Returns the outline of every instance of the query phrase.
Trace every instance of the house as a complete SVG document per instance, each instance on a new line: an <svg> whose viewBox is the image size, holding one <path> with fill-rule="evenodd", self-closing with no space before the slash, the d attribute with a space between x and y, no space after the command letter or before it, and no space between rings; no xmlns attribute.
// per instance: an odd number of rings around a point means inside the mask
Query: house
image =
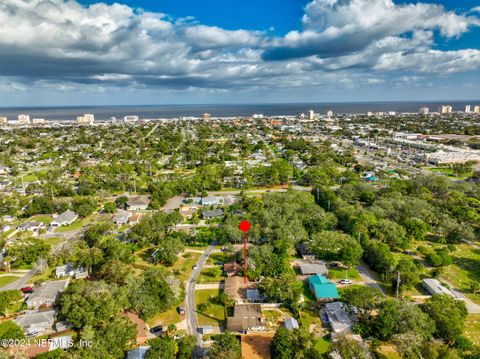
<svg viewBox="0 0 480 359"><path fill-rule="evenodd" d="M336 301L338 302L325 303L325 316L321 317L323 321L331 326L333 332L337 334L342 333L351 333L353 327L357 321L356 315L351 311L349 311L347 306L345 303Z"/></svg>
<svg viewBox="0 0 480 359"><path fill-rule="evenodd" d="M139 196L130 197L128 201L127 202L127 209L135 211L140 210L145 210L147 209L150 202L150 200L148 196L139 195Z"/></svg>
<svg viewBox="0 0 480 359"><path fill-rule="evenodd" d="M50 224L51 227L58 227L70 225L76 220L78 219L78 215L74 212L70 210L68 210L54 218Z"/></svg>
<svg viewBox="0 0 480 359"><path fill-rule="evenodd" d="M119 225L123 225L128 223L129 219L132 217L132 213L128 211L119 211L113 216L112 220L115 224Z"/></svg>
<svg viewBox="0 0 480 359"><path fill-rule="evenodd" d="M35 289L33 293L29 295L25 302L26 302L28 308L38 308L41 306L49 306L55 303L59 296L61 291L67 287L69 280L60 280L58 281L49 281L45 283L39 287Z"/></svg>
<svg viewBox="0 0 480 359"><path fill-rule="evenodd" d="M25 222L19 225L17 228L20 231L26 231L37 232L44 228L45 228L45 224L43 222L29 221L27 222Z"/></svg>
<svg viewBox="0 0 480 359"><path fill-rule="evenodd" d="M328 274L328 270L324 262L322 261L317 261L319 262L311 263L300 263L299 267L302 275L314 275L318 274L322 276L327 276Z"/></svg>
<svg viewBox="0 0 480 359"><path fill-rule="evenodd" d="M314 254L310 251L308 249L305 245L304 243L300 243L297 248L298 253L299 253L303 260L309 261L313 261L316 259L316 255Z"/></svg>
<svg viewBox="0 0 480 359"><path fill-rule="evenodd" d="M235 261L231 262L225 263L224 262L223 269L227 276L228 277L236 276L241 269L242 269L240 265Z"/></svg>
<svg viewBox="0 0 480 359"><path fill-rule="evenodd" d="M246 292L247 301L251 303L259 303L265 300L265 297L261 294L260 293L258 289L247 289Z"/></svg>
<svg viewBox="0 0 480 359"><path fill-rule="evenodd" d="M5 215L3 216L2 217L2 221L5 222L10 223L15 221L16 219L16 218L10 215Z"/></svg>
<svg viewBox="0 0 480 359"><path fill-rule="evenodd" d="M147 352L150 348L149 346L140 346L140 347L133 349L127 352L127 359L144 359L145 356Z"/></svg>
<svg viewBox="0 0 480 359"><path fill-rule="evenodd" d="M55 319L56 313L54 310L40 311L27 311L25 314L18 317L13 321L22 328L27 335L31 336L41 334L51 330L53 326Z"/></svg>
<svg viewBox="0 0 480 359"><path fill-rule="evenodd" d="M179 212L185 220L186 219L191 219L194 215L197 212L198 208L197 206L184 206L179 208Z"/></svg>
<svg viewBox="0 0 480 359"><path fill-rule="evenodd" d="M141 215L142 214L136 213L132 215L129 221L130 222L128 223L135 224L139 223L143 216Z"/></svg>
<svg viewBox="0 0 480 359"><path fill-rule="evenodd" d="M88 272L83 267L75 268L74 267L72 263L67 263L67 264L57 267L56 266L55 274L56 278L68 277L83 278L87 276L88 276Z"/></svg>
<svg viewBox="0 0 480 359"><path fill-rule="evenodd" d="M231 317L227 317L227 331L235 331L245 333L251 331L263 331L265 328L265 322L262 313L260 304L236 304L234 307L234 315Z"/></svg>
<svg viewBox="0 0 480 359"><path fill-rule="evenodd" d="M200 202L202 206L214 206L223 205L224 203L224 198L219 196L210 196L208 197L203 197Z"/></svg>
<svg viewBox="0 0 480 359"><path fill-rule="evenodd" d="M321 275L317 274L312 276L308 280L309 288L312 293L317 301L329 301L334 300L339 298L338 291L335 284L331 282L325 277Z"/></svg>
<svg viewBox="0 0 480 359"><path fill-rule="evenodd" d="M212 210L204 210L202 214L203 219L212 219L219 218L223 217L224 213L223 209L217 209L219 208Z"/></svg>
<svg viewBox="0 0 480 359"><path fill-rule="evenodd" d="M299 327L298 321L295 318L291 317L290 317L285 320L284 325L288 331L289 330L298 329Z"/></svg>
<svg viewBox="0 0 480 359"><path fill-rule="evenodd" d="M436 279L432 278L425 278L427 279L423 279L422 283L423 287L427 290L429 294L433 295L437 294L442 295L448 295L456 299L460 300L462 299L461 297L444 286Z"/></svg>

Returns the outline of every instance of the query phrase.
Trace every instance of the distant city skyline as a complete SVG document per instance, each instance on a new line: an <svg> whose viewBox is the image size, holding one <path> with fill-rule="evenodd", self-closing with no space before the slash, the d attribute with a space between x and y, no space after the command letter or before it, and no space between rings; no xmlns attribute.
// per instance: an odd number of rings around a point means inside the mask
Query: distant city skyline
<svg viewBox="0 0 480 359"><path fill-rule="evenodd" d="M117 2L46 0L5 0L0 5L0 107L108 105L232 104L409 101L458 101L479 98L480 88L480 5L477 0L425 0L421 1L389 0L285 0L208 1L180 0L173 2L147 0L143 1L121 0Z"/></svg>

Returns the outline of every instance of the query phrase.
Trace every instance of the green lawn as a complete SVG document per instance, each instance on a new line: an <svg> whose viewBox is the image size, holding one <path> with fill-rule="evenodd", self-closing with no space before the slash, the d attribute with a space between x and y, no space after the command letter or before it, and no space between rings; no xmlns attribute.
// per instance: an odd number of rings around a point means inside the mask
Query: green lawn
<svg viewBox="0 0 480 359"><path fill-rule="evenodd" d="M34 174L30 174L23 176L23 180L25 182L36 182L38 179L36 175ZM22 178L20 178L20 182L22 179Z"/></svg>
<svg viewBox="0 0 480 359"><path fill-rule="evenodd" d="M448 281L458 289L465 293L470 299L480 304L480 294L471 293L471 283L480 281L480 251L466 244L456 244L456 251L451 253L454 264L447 267L445 267L442 277Z"/></svg>
<svg viewBox="0 0 480 359"><path fill-rule="evenodd" d="M327 355L330 349L331 341L328 339L324 337L317 337L315 340L315 348L321 353L322 357L323 358L327 358Z"/></svg>
<svg viewBox="0 0 480 359"><path fill-rule="evenodd" d="M224 279L225 278L223 275L223 271L220 271L220 273L221 274L212 276L211 269L213 268L206 268L202 270L197 279L197 283L216 283Z"/></svg>
<svg viewBox="0 0 480 359"><path fill-rule="evenodd" d="M72 225L64 226L60 227L55 229L55 232L58 233L62 233L76 230L80 229L85 225L89 222L88 221L87 219L82 219L84 220L78 220L71 224Z"/></svg>
<svg viewBox="0 0 480 359"><path fill-rule="evenodd" d="M328 275L331 280L340 280L345 278L345 272L347 272L343 269L337 268L330 268L329 271L329 275ZM361 280L361 277L355 268L350 268L348 271L347 277L352 280Z"/></svg>
<svg viewBox="0 0 480 359"><path fill-rule="evenodd" d="M52 220L52 216L50 215L36 215L30 220L37 221L44 223L45 225L49 225L50 224Z"/></svg>
<svg viewBox="0 0 480 359"><path fill-rule="evenodd" d="M7 285L12 283L21 278L22 277L10 276L2 276L4 277L0 277L0 288L7 286Z"/></svg>
<svg viewBox="0 0 480 359"><path fill-rule="evenodd" d="M175 307L164 312L160 313L156 315L152 318L147 321L147 324L151 327L153 327L159 325L167 325L172 323L176 323L181 322L182 318Z"/></svg>
<svg viewBox="0 0 480 359"><path fill-rule="evenodd" d="M209 289L205 290L195 290L195 303L197 307L197 316L199 325L210 325L217 326L224 325L225 319L225 309L223 305L216 304L212 303L211 297L217 297L220 293L220 289ZM210 302L210 306L203 312L198 311L198 306L203 303L208 303L206 302Z"/></svg>

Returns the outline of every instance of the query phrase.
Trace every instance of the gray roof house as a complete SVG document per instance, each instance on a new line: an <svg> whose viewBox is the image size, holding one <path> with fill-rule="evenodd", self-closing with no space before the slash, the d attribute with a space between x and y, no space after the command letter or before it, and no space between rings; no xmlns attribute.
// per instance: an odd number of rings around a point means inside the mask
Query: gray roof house
<svg viewBox="0 0 480 359"><path fill-rule="evenodd" d="M73 223L74 221L78 219L78 215L74 212L70 210L68 210L54 218L50 224L50 226L55 227L57 227L69 225Z"/></svg>
<svg viewBox="0 0 480 359"><path fill-rule="evenodd" d="M130 210L146 210L150 202L150 200L148 196L139 195L139 196L130 197L127 203L127 208Z"/></svg>
<svg viewBox="0 0 480 359"><path fill-rule="evenodd" d="M347 305L342 302L333 302L325 304L325 313L327 321L330 325L334 333L350 333L357 320L356 316L348 311L347 310Z"/></svg>
<svg viewBox="0 0 480 359"><path fill-rule="evenodd" d="M203 197L201 200L201 205L205 206L218 205L223 205L224 203L224 198L220 196L211 196L207 197Z"/></svg>
<svg viewBox="0 0 480 359"><path fill-rule="evenodd" d="M437 294L444 295L448 295L456 299L462 299L462 298L441 284L437 279L431 278L425 278L427 279L423 279L422 283L423 287L427 290L429 294L433 295Z"/></svg>
<svg viewBox="0 0 480 359"><path fill-rule="evenodd" d="M328 270L324 262L323 262L317 261L319 262L311 263L302 263L299 265L302 275L313 275L317 274L325 276L328 274Z"/></svg>
<svg viewBox="0 0 480 359"><path fill-rule="evenodd" d="M38 231L46 226L45 225L45 224L42 222L30 221L21 224L16 228L20 231L31 231L33 232Z"/></svg>
<svg viewBox="0 0 480 359"><path fill-rule="evenodd" d="M34 292L27 297L26 303L29 308L38 308L43 305L53 305L57 299L61 291L62 291L67 287L69 280L60 280L58 281L49 281L45 283L38 288L34 289Z"/></svg>
<svg viewBox="0 0 480 359"><path fill-rule="evenodd" d="M291 317L289 317L289 318L285 320L284 324L287 330L291 330L299 328L299 326L298 322L295 318Z"/></svg>
<svg viewBox="0 0 480 359"><path fill-rule="evenodd" d="M140 346L140 347L133 349L127 352L127 359L142 359L145 357L146 353L150 347L148 346Z"/></svg>
<svg viewBox="0 0 480 359"><path fill-rule="evenodd" d="M128 211L118 211L113 217L112 221L116 224L118 225L122 225L127 224L132 215L132 213Z"/></svg>
<svg viewBox="0 0 480 359"><path fill-rule="evenodd" d="M52 329L55 319L56 312L53 310L49 310L45 311L27 311L25 314L18 317L13 321L22 328L27 335L37 335L43 333Z"/></svg>
<svg viewBox="0 0 480 359"><path fill-rule="evenodd" d="M60 266L56 268L55 273L56 278L69 277L73 276L76 278L83 278L89 275L83 267L75 268L72 263L67 263L67 264Z"/></svg>
<svg viewBox="0 0 480 359"><path fill-rule="evenodd" d="M204 219L208 219L217 218L223 217L224 213L225 212L221 209L217 208L218 209L210 210L204 210L202 214L202 216Z"/></svg>

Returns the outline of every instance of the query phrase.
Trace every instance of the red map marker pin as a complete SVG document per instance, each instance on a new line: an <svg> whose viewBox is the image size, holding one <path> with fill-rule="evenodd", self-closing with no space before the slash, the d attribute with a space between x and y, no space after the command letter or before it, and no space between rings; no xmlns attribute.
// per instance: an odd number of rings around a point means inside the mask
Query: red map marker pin
<svg viewBox="0 0 480 359"><path fill-rule="evenodd" d="M247 236L247 232L250 230L251 226L249 222L247 221L242 221L239 226L239 228L243 233L244 231L244 284L246 284L246 251L247 245L246 247Z"/></svg>

